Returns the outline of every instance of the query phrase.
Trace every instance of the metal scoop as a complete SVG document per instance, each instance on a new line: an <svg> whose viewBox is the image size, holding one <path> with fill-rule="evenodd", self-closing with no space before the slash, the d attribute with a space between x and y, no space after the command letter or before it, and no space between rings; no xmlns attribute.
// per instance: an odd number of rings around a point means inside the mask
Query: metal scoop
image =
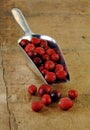
<svg viewBox="0 0 90 130"><path fill-rule="evenodd" d="M21 10L17 8L13 8L11 11L16 21L22 29L24 31L25 35L18 40L18 44L22 39L26 39L31 40L32 37L38 37L36 38L47 40L50 47L54 48L59 55L61 56L60 64L62 64L66 70L67 72L67 74L66 79L59 82L53 83L51 84L58 84L64 82L70 81L70 78L67 66L62 52L60 47L59 47L57 43L54 39L50 37L45 35L37 34L33 33L29 27L21 11L19 11ZM35 69L34 68L35 72L37 70L38 73L44 81L45 83L49 84L45 79L44 77L38 69L37 67L30 58L30 57L27 56L31 62ZM24 50L23 52L25 53Z"/></svg>

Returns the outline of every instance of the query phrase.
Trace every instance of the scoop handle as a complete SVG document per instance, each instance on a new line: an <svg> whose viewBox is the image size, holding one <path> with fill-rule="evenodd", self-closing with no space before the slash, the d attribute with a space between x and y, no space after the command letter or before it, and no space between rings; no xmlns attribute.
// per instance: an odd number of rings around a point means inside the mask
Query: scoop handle
<svg viewBox="0 0 90 130"><path fill-rule="evenodd" d="M14 8L10 11L12 12L13 16L18 24L22 29L24 31L25 35L30 34L28 35L32 34L31 35L33 34L26 21L25 18L20 9L16 8Z"/></svg>

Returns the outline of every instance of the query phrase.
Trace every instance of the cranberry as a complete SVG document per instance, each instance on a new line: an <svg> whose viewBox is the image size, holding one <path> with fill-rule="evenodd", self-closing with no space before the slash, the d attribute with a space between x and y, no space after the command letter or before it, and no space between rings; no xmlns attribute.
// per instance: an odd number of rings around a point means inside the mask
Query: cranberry
<svg viewBox="0 0 90 130"><path fill-rule="evenodd" d="M46 94L44 94L41 99L41 100L44 105L48 105L51 104L51 99L50 95Z"/></svg>
<svg viewBox="0 0 90 130"><path fill-rule="evenodd" d="M35 95L37 91L37 89L36 85L33 85L33 84L29 86L28 91L29 94Z"/></svg>
<svg viewBox="0 0 90 130"><path fill-rule="evenodd" d="M59 107L64 110L66 110L70 109L73 105L73 103L71 99L67 97L63 98L61 98L59 102Z"/></svg>
<svg viewBox="0 0 90 130"><path fill-rule="evenodd" d="M57 71L56 74L57 78L60 79L65 79L67 74L67 72L63 70L61 71Z"/></svg>
<svg viewBox="0 0 90 130"><path fill-rule="evenodd" d="M36 112L40 111L40 109L41 111L44 106L42 102L40 101L35 101L33 102L32 103L32 110Z"/></svg>
<svg viewBox="0 0 90 130"><path fill-rule="evenodd" d="M44 67L42 64L39 68L40 72L41 71L45 68Z"/></svg>
<svg viewBox="0 0 90 130"><path fill-rule="evenodd" d="M52 102L56 102L57 100L61 98L61 92L58 90L53 90L50 94L52 101Z"/></svg>
<svg viewBox="0 0 90 130"><path fill-rule="evenodd" d="M36 37L32 37L31 42L36 45L39 44L40 40Z"/></svg>
<svg viewBox="0 0 90 130"><path fill-rule="evenodd" d="M72 99L74 99L78 97L78 92L75 90L73 89L68 91L68 96Z"/></svg>
<svg viewBox="0 0 90 130"><path fill-rule="evenodd" d="M63 71L64 69L63 65L61 64L57 64L55 67L55 72L59 71Z"/></svg>
<svg viewBox="0 0 90 130"><path fill-rule="evenodd" d="M45 53L42 57L43 60L45 61L50 60L50 56L46 54Z"/></svg>
<svg viewBox="0 0 90 130"><path fill-rule="evenodd" d="M45 77L46 81L51 83L55 81L56 80L56 76L54 72L47 72L45 75Z"/></svg>
<svg viewBox="0 0 90 130"><path fill-rule="evenodd" d="M19 44L23 47L25 47L29 42L30 41L26 39L22 39Z"/></svg>
<svg viewBox="0 0 90 130"><path fill-rule="evenodd" d="M42 84L38 90L38 95L43 96L41 95L48 94L51 92L51 86L46 84L43 84L43 86Z"/></svg>
<svg viewBox="0 0 90 130"><path fill-rule="evenodd" d="M59 55L55 53L53 55L52 53L51 59L54 61L58 61L59 59Z"/></svg>
<svg viewBox="0 0 90 130"><path fill-rule="evenodd" d="M37 47L35 50L37 54L42 55L44 55L45 51L44 48L40 47Z"/></svg>
<svg viewBox="0 0 90 130"><path fill-rule="evenodd" d="M47 41L42 39L40 39L40 46L45 49L48 49Z"/></svg>
<svg viewBox="0 0 90 130"><path fill-rule="evenodd" d="M46 50L46 54L51 55L55 53L55 50L50 48Z"/></svg>
<svg viewBox="0 0 90 130"><path fill-rule="evenodd" d="M42 62L41 58L37 57L35 57L34 59L33 57L33 61L38 67Z"/></svg>
<svg viewBox="0 0 90 130"><path fill-rule="evenodd" d="M27 53L34 50L35 48L34 44L28 44L25 48L25 50Z"/></svg>
<svg viewBox="0 0 90 130"><path fill-rule="evenodd" d="M44 69L40 72L44 75L49 71L46 69Z"/></svg>
<svg viewBox="0 0 90 130"><path fill-rule="evenodd" d="M29 55L32 59L33 55L32 51L29 51L28 53L28 57Z"/></svg>
<svg viewBox="0 0 90 130"><path fill-rule="evenodd" d="M47 70L50 70L54 69L55 65L55 63L53 61L49 60L47 62L46 60L45 67Z"/></svg>

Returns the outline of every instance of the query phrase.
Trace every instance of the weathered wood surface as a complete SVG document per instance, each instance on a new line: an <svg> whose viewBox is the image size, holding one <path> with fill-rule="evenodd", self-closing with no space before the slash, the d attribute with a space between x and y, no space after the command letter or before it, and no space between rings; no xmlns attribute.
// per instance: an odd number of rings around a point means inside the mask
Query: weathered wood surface
<svg viewBox="0 0 90 130"><path fill-rule="evenodd" d="M88 0L55 0L24 0L0 0L0 130L48 130L52 129L53 130L90 130L90 1ZM31 107L31 103L33 100L37 100L37 97L28 97L27 92L28 85L32 83L39 86L44 82L39 80L39 78L29 69L27 65L24 57L22 53L17 44L17 40L23 35L23 33L18 26L12 17L11 10L14 7L19 7L23 12L33 32L50 35L55 38L58 42L62 49L70 71L71 78L71 82L67 84L63 84L59 86L55 86L52 88L60 88L64 96L67 95L67 91L71 88L77 89L79 93L79 96L73 107L70 111L63 111L59 109L57 104L45 108L42 112L38 113L32 112Z"/></svg>

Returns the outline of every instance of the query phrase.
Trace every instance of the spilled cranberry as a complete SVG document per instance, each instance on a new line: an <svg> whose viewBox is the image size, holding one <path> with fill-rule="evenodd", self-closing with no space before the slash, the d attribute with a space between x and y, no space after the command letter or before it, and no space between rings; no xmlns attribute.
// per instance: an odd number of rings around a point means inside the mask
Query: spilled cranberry
<svg viewBox="0 0 90 130"><path fill-rule="evenodd" d="M31 107L32 105L32 110L36 112L39 112L41 109L42 111L42 109L44 106L42 102L40 101L34 101L33 103L32 101Z"/></svg>
<svg viewBox="0 0 90 130"><path fill-rule="evenodd" d="M72 89L68 91L68 96L72 99L76 99L78 96L78 92L76 90Z"/></svg>

